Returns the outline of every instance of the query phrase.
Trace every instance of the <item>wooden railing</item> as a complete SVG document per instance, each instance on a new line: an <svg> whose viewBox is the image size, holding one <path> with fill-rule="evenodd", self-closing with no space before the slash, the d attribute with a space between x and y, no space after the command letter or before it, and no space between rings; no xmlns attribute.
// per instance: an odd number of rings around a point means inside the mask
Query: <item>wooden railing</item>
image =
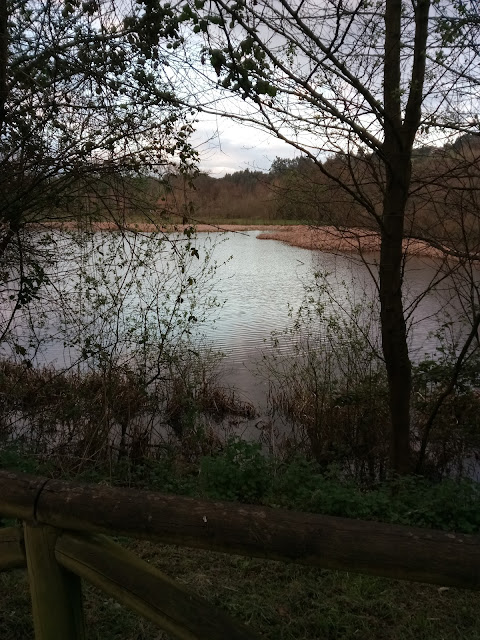
<svg viewBox="0 0 480 640"><path fill-rule="evenodd" d="M36 640L78 640L86 638L82 606L81 579L88 581L134 611L151 620L175 638L194 640L254 639L254 635L248 628L235 621L102 534L118 535L235 554L259 557L400 579L475 589L480 588L480 537L467 535L229 503L203 501L149 492L90 485L76 485L57 480L0 472L0 516L22 520L23 525L0 529L0 571L26 566L29 575Z"/></svg>

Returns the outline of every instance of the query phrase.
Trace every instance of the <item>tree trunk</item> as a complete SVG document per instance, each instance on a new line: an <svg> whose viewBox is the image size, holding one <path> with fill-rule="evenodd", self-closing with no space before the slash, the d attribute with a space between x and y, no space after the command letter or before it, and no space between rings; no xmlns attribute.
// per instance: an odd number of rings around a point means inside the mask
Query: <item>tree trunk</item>
<svg viewBox="0 0 480 640"><path fill-rule="evenodd" d="M411 365L408 352L407 337L402 298L403 252L402 246L404 219L410 170L408 154L388 159L387 176L384 204L382 236L380 259L380 293L382 345L387 371L389 390L389 402L391 418L391 468L396 473L408 473L411 469L410 442L410 407L411 385Z"/></svg>
<svg viewBox="0 0 480 640"><path fill-rule="evenodd" d="M380 262L380 299L382 344L388 378L391 421L391 441L390 454L392 471L396 473L408 473L410 469L410 420L411 366L408 353L407 339L402 297L402 277L404 220L411 172L410 162L413 139L406 141L403 128L401 93L401 30L402 0L387 0L385 14L384 95L384 140L382 152L386 173L386 180L383 204Z"/></svg>
<svg viewBox="0 0 480 640"><path fill-rule="evenodd" d="M8 17L7 0L0 0L0 132L3 127L5 119L5 108L8 90L7 83L8 46Z"/></svg>

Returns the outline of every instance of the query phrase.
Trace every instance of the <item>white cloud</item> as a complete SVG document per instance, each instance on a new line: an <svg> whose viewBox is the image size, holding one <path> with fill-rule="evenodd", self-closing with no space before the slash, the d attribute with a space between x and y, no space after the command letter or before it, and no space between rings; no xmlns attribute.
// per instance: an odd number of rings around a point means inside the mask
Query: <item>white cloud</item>
<svg viewBox="0 0 480 640"><path fill-rule="evenodd" d="M200 168L214 177L220 177L228 173L246 169L268 171L272 163L277 156L284 157L295 157L299 152L282 141L254 127L240 124L226 118L202 116L196 126L196 131L193 141L200 153Z"/></svg>

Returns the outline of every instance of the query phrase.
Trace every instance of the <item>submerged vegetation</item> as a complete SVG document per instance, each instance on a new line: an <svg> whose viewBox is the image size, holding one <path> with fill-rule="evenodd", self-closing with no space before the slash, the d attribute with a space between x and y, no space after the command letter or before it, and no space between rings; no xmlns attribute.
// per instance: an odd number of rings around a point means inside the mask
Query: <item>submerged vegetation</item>
<svg viewBox="0 0 480 640"><path fill-rule="evenodd" d="M216 428L226 417L235 416L251 417L255 414L252 406L235 398L233 392L219 386L213 360L199 361L197 357L187 352L171 360L161 379L146 385L138 373L123 367L106 371L64 372L49 368L34 369L5 362L0 365L0 395L2 402L1 449L15 447L44 461L52 461L67 474L78 474L88 469L116 464L125 459L132 465L139 465L162 458L165 451L172 447L179 452L183 446L189 457L200 455L203 450L210 451L221 447L221 437Z"/></svg>
<svg viewBox="0 0 480 640"><path fill-rule="evenodd" d="M385 365L381 353L376 307L365 288L358 286L359 294L338 283L333 289L328 274L316 273L311 285L306 286L304 302L297 313L292 313L292 326L284 332L273 335L273 354L263 360L263 374L270 384L269 407L275 427L267 439L272 450L301 451L325 468L334 463L345 475L361 485L374 484L389 477L389 438L391 433ZM415 472L431 479L473 477L478 479L477 461L480 456L480 354L476 343L470 348L463 367L458 371L458 343L463 329L459 321L449 341L449 332L443 328L437 332L437 350L435 359L420 356L413 368L413 391L411 404L412 424L411 444ZM287 342L296 357L281 355Z"/></svg>

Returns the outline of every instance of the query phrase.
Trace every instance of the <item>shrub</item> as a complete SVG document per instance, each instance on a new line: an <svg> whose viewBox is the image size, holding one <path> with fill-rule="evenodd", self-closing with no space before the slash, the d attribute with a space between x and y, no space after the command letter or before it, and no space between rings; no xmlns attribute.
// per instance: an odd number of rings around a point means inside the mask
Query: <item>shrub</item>
<svg viewBox="0 0 480 640"><path fill-rule="evenodd" d="M237 439L230 439L222 453L216 456L206 456L201 460L200 475L202 488L210 497L227 500L236 500L253 503L259 502L266 493L271 481L271 462L262 454L260 445Z"/></svg>

